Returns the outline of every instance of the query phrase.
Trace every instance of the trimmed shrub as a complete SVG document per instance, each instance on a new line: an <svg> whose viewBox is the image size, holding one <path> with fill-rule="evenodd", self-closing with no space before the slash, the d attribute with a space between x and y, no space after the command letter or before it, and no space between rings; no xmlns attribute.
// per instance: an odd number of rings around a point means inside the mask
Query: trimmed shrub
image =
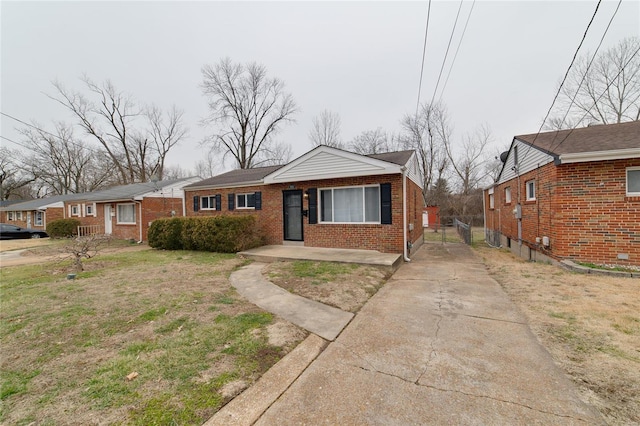
<svg viewBox="0 0 640 426"><path fill-rule="evenodd" d="M77 236L78 228L82 223L76 219L70 218L68 219L61 219L53 221L47 224L46 230L50 237L55 238L68 238L72 237Z"/></svg>
<svg viewBox="0 0 640 426"><path fill-rule="evenodd" d="M263 239L253 216L217 216L213 217L197 217L160 219L153 222L149 231L149 246L156 248L175 250L179 249L227 253L233 253L262 245Z"/></svg>
<svg viewBox="0 0 640 426"><path fill-rule="evenodd" d="M182 238L181 239L183 223L183 218L166 218L164 219L158 219L153 221L148 231L148 242L151 247L170 250L178 250L183 249Z"/></svg>

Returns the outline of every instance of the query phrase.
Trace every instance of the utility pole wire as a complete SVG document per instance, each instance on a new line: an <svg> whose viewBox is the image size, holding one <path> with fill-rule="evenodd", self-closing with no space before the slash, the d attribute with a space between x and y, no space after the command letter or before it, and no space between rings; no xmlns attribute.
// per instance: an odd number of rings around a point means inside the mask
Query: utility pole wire
<svg viewBox="0 0 640 426"><path fill-rule="evenodd" d="M462 41L466 32L467 27L472 13L475 5L476 0L473 0L473 2L469 13L460 39L453 59L443 86L442 90L440 94L439 100L441 100L443 96L445 90L450 76L456 60Z"/></svg>
<svg viewBox="0 0 640 426"><path fill-rule="evenodd" d="M423 49L421 67L420 75L418 92L416 108L415 116L417 117L419 108L421 92L421 88L423 79L423 75L425 59L426 54L427 40L429 24L431 4L431 0L429 0L428 5L427 18L426 22L424 42Z"/></svg>

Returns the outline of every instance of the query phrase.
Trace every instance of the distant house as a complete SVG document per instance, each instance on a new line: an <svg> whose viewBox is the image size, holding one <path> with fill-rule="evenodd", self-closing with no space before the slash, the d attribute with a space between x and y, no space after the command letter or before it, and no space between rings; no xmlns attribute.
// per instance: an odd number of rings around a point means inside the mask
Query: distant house
<svg viewBox="0 0 640 426"><path fill-rule="evenodd" d="M22 227L46 230L48 223L65 217L64 210L64 205L65 201L73 199L79 196L78 194L66 194L24 201L14 202L0 208L0 222L11 224Z"/></svg>
<svg viewBox="0 0 640 426"><path fill-rule="evenodd" d="M146 241L148 228L153 220L164 217L183 216L185 211L183 186L201 179L192 177L165 181L138 183L113 187L108 189L81 194L69 200L64 203L64 215L68 218L77 218L88 232L110 235L122 239L129 239L137 241Z"/></svg>
<svg viewBox="0 0 640 426"><path fill-rule="evenodd" d="M519 136L515 137L505 158L502 170L494 185L484 191L485 203L485 223L488 240L511 250L528 259L564 259L603 265L640 266L640 121L619 124L605 125Z"/></svg>
<svg viewBox="0 0 640 426"><path fill-rule="evenodd" d="M315 247L366 249L407 255L421 244L423 235L422 224L423 199L421 192L421 179L415 151L405 151L365 156L326 146L319 146L286 165L236 170L185 186L185 196L190 202L187 206L187 216L202 216L226 214L237 215L247 214L254 215L266 238L266 244L285 244Z"/></svg>

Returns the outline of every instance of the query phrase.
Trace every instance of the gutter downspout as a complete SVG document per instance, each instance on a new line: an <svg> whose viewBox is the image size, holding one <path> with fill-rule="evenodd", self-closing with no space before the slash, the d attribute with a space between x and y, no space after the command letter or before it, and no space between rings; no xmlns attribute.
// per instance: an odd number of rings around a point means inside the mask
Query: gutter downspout
<svg viewBox="0 0 640 426"><path fill-rule="evenodd" d="M407 202L406 179L406 165L401 168L402 175L403 207L403 255L404 261L409 262L411 261L408 256L407 241Z"/></svg>
<svg viewBox="0 0 640 426"><path fill-rule="evenodd" d="M143 221L142 212L142 201L132 200L139 205L139 218L140 216L139 223L139 241L136 243L140 244L143 242L142 233L142 219Z"/></svg>
<svg viewBox="0 0 640 426"><path fill-rule="evenodd" d="M186 217L186 192L183 188L182 191L182 217Z"/></svg>

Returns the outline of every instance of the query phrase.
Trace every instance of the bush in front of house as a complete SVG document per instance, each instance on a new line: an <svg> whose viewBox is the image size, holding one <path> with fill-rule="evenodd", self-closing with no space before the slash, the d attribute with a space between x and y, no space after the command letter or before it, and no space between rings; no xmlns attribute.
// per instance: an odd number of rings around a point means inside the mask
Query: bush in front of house
<svg viewBox="0 0 640 426"><path fill-rule="evenodd" d="M46 230L49 236L53 238L68 238L77 236L78 231L78 227L82 224L79 220L70 218L68 219L61 219L55 220L47 224Z"/></svg>
<svg viewBox="0 0 640 426"><path fill-rule="evenodd" d="M182 236L183 218L170 218L168 219L159 219L152 222L148 232L148 242L151 247L169 250L179 250L183 249Z"/></svg>
<svg viewBox="0 0 640 426"><path fill-rule="evenodd" d="M227 253L233 253L262 245L263 239L253 216L216 216L214 217L195 217L164 219L160 219L153 222L149 230L149 245L154 248L174 250L178 249Z"/></svg>

